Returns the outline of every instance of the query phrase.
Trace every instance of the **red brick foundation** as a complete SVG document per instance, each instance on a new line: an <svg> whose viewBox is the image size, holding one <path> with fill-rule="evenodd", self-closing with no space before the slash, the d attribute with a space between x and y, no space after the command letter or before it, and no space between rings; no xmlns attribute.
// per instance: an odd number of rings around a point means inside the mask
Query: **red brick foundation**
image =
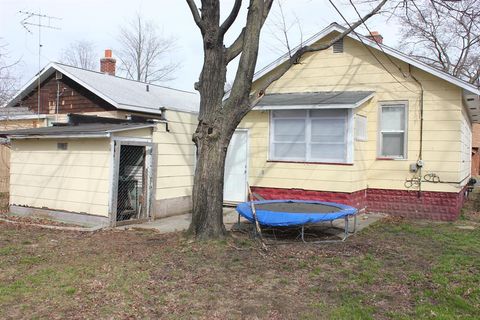
<svg viewBox="0 0 480 320"><path fill-rule="evenodd" d="M451 221L457 219L465 200L465 189L458 193L422 191L419 198L417 191L378 189L367 189L351 193L331 192L296 189L268 188L260 187L252 187L252 191L258 194L267 200L280 199L314 200L321 201L336 202L353 206L362 211L386 213L397 216L412 218Z"/></svg>

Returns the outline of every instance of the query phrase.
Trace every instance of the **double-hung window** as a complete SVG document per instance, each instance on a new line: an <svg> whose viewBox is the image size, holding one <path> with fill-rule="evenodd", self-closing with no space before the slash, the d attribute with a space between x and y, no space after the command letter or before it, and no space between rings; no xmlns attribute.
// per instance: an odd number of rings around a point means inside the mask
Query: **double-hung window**
<svg viewBox="0 0 480 320"><path fill-rule="evenodd" d="M272 111L271 120L270 160L289 161L320 162L345 163L349 161L350 155L349 146L351 142L349 138L349 119L350 111L346 109L319 109L315 110L278 110Z"/></svg>
<svg viewBox="0 0 480 320"><path fill-rule="evenodd" d="M380 106L380 122L379 126L380 130L379 135L379 156L389 158L404 159L406 158L407 142L407 138L406 134L407 130L407 120L408 115L406 103L382 103Z"/></svg>

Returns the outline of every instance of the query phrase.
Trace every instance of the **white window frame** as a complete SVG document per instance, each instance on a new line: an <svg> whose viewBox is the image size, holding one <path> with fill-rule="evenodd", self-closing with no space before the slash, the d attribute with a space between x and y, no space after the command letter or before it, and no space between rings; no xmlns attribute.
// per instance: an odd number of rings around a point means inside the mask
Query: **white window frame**
<svg viewBox="0 0 480 320"><path fill-rule="evenodd" d="M377 157L381 159L406 160L408 159L408 111L409 113L408 101L384 101L379 103L378 114L378 132ZM384 107L396 107L400 105L403 105L404 109L404 130L390 130L386 131L382 130L382 113ZM404 137L403 156L394 156L384 155L382 150L383 142L383 133L403 133Z"/></svg>
<svg viewBox="0 0 480 320"><path fill-rule="evenodd" d="M310 114L311 109L294 109L300 111L306 111L307 117L283 117L278 119L305 119L305 140L303 141L306 145L306 157L300 157L278 158L274 157L275 151L275 143L289 142L293 143L298 141L282 141L277 142L274 140L275 124L273 112L279 110L271 110L269 113L269 122L270 126L269 139L269 144L268 161L285 162L323 163L342 164L353 164L354 152L354 123L353 119L354 117L352 109L347 109L345 132L344 134L346 149L346 159L342 161L338 161L338 159L311 159L311 121L316 117L311 117ZM341 117L329 117L327 118L318 118L321 119L338 119Z"/></svg>

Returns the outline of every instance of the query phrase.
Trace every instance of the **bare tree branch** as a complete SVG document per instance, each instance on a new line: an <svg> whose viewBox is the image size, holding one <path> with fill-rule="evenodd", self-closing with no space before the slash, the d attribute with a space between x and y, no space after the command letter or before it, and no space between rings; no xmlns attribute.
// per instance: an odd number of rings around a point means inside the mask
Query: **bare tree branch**
<svg viewBox="0 0 480 320"><path fill-rule="evenodd" d="M93 70L97 69L97 61L95 53L95 47L93 43L89 41L82 40L71 43L67 48L63 50L60 61L66 64L85 69L89 70Z"/></svg>
<svg viewBox="0 0 480 320"><path fill-rule="evenodd" d="M19 82L19 77L16 75L15 70L16 66L20 63L20 59L16 60L12 62L9 62L10 58L9 56L8 45L5 43L0 43L0 107L1 107L10 100L17 90ZM3 41L1 37L0 41Z"/></svg>
<svg viewBox="0 0 480 320"><path fill-rule="evenodd" d="M402 40L402 50L424 62L471 83L480 85L478 74L480 69L480 0L447 1L433 0L419 0L413 1L401 0L403 10L391 12L400 21Z"/></svg>
<svg viewBox="0 0 480 320"><path fill-rule="evenodd" d="M220 35L223 36L228 30L237 18L240 8L241 8L242 0L235 0L234 6L232 10L229 15L220 27Z"/></svg>
<svg viewBox="0 0 480 320"><path fill-rule="evenodd" d="M191 12L193 17L196 24L203 33L204 30L204 25L197 6L194 1L195 0L186 0Z"/></svg>
<svg viewBox="0 0 480 320"><path fill-rule="evenodd" d="M156 26L150 21L145 21L138 13L133 20L126 26L120 28L119 37L119 41L122 47L118 52L120 63L119 69L125 72L127 77L138 81L149 82L153 82L168 81L174 79L173 74L180 66L179 62L168 61L170 54L176 49L176 40L172 38L164 38L159 35Z"/></svg>
<svg viewBox="0 0 480 320"><path fill-rule="evenodd" d="M243 41L245 33L245 28L243 28L241 32L234 42L227 49L227 61L229 62L236 58L242 51L243 45ZM263 26L268 16L270 11L273 4L273 0L265 0L263 8L262 20L261 25Z"/></svg>
<svg viewBox="0 0 480 320"><path fill-rule="evenodd" d="M269 20L266 25L266 26L269 31L269 35L276 41L275 45L269 46L269 48L272 47L276 49L277 53L280 52L282 55L285 51L291 55L290 37L291 29L296 26L301 36L303 34L298 17L292 22L288 21L285 13L283 7L283 0L279 0L275 3L277 3L276 10L271 11ZM302 38L300 43L303 43Z"/></svg>

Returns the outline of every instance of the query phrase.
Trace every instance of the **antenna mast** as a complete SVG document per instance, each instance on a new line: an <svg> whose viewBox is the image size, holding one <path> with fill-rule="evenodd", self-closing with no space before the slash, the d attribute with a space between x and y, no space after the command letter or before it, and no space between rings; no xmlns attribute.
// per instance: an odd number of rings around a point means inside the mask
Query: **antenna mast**
<svg viewBox="0 0 480 320"><path fill-rule="evenodd" d="M41 56L42 42L41 33L43 28L53 29L56 30L60 30L60 28L53 25L52 23L56 21L61 20L61 18L51 16L42 14L39 9L38 13L31 12L25 11L18 11L25 16L23 20L22 19L20 23L25 29L28 33L33 34L30 28L33 26L38 28L38 77L37 100L37 115L39 119L41 107L41 80L40 76L41 72Z"/></svg>

